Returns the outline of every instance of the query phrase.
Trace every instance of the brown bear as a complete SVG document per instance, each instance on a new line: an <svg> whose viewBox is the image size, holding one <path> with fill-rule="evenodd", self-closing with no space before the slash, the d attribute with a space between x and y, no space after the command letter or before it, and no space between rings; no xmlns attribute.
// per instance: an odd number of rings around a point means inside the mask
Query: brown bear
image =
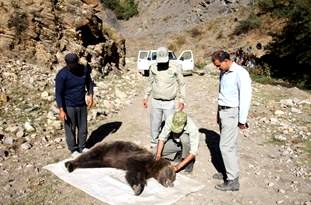
<svg viewBox="0 0 311 205"><path fill-rule="evenodd" d="M86 168L109 167L126 170L126 179L136 195L140 195L143 191L148 179L153 177L161 184L165 187L170 187L174 186L173 182L175 181L176 175L173 167L168 160L164 159L156 160L151 152L131 142L121 141L114 141L116 142L104 143L100 143L90 150L73 160L65 162L65 166L69 172L73 171L77 168Z"/></svg>

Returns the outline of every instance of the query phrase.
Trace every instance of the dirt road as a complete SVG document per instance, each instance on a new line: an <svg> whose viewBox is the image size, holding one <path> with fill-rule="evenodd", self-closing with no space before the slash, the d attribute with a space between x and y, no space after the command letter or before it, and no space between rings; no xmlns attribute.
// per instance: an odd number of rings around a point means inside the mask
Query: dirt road
<svg viewBox="0 0 311 205"><path fill-rule="evenodd" d="M182 205L193 205L254 204L258 205L283 204L296 204L301 205L310 204L311 194L310 165L299 161L297 157L290 155L284 155L282 146L270 143L274 130L267 135L267 129L257 120L265 117L268 111L265 103L267 99L266 94L270 100L274 97L276 102L281 98L286 98L287 96L275 94L279 87L265 86L254 83L254 93L252 109L249 117L250 129L239 136L241 173L240 178L241 188L239 192L220 192L213 187L222 181L211 179L216 170L211 162L211 154L206 142L214 135L218 133L218 127L216 121L216 115L218 80L217 72L210 72L202 76L194 75L185 77L186 82L187 96L185 111L192 117L202 132L200 140L199 154L196 160L195 167L191 177L204 184L205 188L198 192L190 194L175 204ZM66 148L55 149L55 147L48 146L43 149L28 152L14 162L23 164L35 162L37 169L30 172L27 167L16 166L16 173L2 174L8 177L8 185L10 177L15 180L14 186L19 186L22 193L13 193L17 196L10 201L2 201L0 204L71 204L80 205L91 204L98 205L102 203L81 191L65 183L46 170L40 169L45 165L69 157ZM142 106L143 91L141 88L146 81L145 77L139 77L137 84L137 95L123 110L104 121L90 124L90 131L101 137L93 140L129 140L144 146L149 146L149 111ZM291 92L288 88L285 92L292 98ZM303 174L297 174L297 170L304 170ZM6 185L6 191L10 190L10 186ZM8 166L5 161L3 166ZM311 97L307 95L302 97ZM17 183L18 179L22 179Z"/></svg>

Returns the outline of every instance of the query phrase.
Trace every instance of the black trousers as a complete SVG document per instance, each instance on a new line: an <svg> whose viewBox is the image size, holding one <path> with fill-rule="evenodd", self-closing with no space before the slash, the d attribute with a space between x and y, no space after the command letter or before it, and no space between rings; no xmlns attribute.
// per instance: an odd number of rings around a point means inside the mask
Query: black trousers
<svg viewBox="0 0 311 205"><path fill-rule="evenodd" d="M66 139L67 145L70 151L72 152L77 151L81 152L85 147L87 136L87 108L88 107L85 106L81 107L66 107L67 121L66 119L64 124Z"/></svg>

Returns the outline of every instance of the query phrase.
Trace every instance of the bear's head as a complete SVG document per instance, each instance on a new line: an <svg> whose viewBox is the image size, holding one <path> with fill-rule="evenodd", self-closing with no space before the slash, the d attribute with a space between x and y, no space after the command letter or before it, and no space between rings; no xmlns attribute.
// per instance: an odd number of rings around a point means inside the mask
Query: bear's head
<svg viewBox="0 0 311 205"><path fill-rule="evenodd" d="M170 163L168 160L161 158L161 159L156 161L153 168L154 175L153 177L161 184L165 187L172 187L174 186L174 182L176 178L176 174L174 168Z"/></svg>

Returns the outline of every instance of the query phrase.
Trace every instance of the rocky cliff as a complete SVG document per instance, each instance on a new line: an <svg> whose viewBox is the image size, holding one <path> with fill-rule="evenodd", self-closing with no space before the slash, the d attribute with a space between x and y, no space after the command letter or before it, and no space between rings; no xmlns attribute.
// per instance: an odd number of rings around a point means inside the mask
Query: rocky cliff
<svg viewBox="0 0 311 205"><path fill-rule="evenodd" d="M98 0L14 0L10 1L4 0L0 0L0 50L3 56L16 59L23 60L41 65L52 70L62 65L64 55L68 52L76 52L82 57L85 63L88 62L93 67L104 73L113 70L121 69L125 64L125 39L109 25L106 20L108 18L105 10Z"/></svg>

